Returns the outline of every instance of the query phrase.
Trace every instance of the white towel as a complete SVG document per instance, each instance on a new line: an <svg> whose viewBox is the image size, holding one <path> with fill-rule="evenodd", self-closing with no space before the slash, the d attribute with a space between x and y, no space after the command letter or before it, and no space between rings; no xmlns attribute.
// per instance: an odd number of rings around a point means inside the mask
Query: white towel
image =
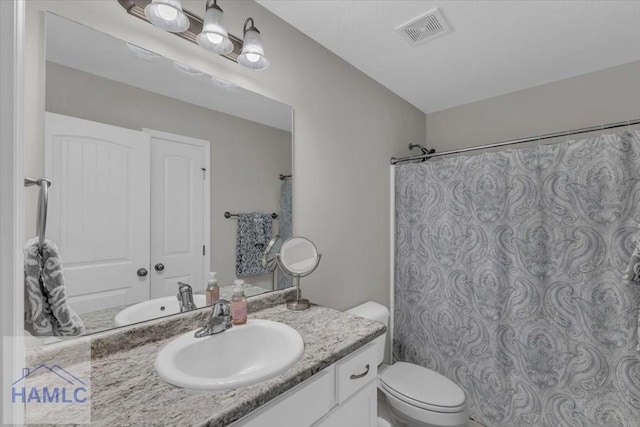
<svg viewBox="0 0 640 427"><path fill-rule="evenodd" d="M25 330L36 336L76 336L84 333L84 325L81 318L68 306L63 273L63 268L58 249L53 242L45 240L42 249L42 255L38 255L38 239L34 238L28 241L24 249L25 289Z"/></svg>

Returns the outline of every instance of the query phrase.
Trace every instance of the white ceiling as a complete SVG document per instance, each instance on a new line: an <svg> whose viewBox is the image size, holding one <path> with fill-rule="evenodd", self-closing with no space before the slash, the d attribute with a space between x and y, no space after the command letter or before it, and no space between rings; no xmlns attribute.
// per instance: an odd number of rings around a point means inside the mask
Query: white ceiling
<svg viewBox="0 0 640 427"><path fill-rule="evenodd" d="M433 112L634 61L640 60L640 1L515 1L381 1L257 0L260 4L412 104L426 113ZM415 47L411 46L395 32L395 28L437 7L441 9L454 32Z"/></svg>

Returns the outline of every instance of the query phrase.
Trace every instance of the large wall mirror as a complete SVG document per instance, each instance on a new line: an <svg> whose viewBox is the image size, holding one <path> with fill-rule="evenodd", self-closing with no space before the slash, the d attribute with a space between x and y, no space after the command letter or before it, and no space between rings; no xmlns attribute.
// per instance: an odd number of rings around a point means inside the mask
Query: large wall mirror
<svg viewBox="0 0 640 427"><path fill-rule="evenodd" d="M46 74L45 137L41 147L44 160L43 175L51 180L46 237L59 246L69 305L83 319L86 334L117 327L113 318L125 308L135 306L142 319L175 313L178 282L190 283L196 296L205 290L209 271L216 271L223 298L238 275L247 282L246 293L250 296L290 286L290 282L261 267L261 247L265 248L273 235L291 235L292 108L134 45L48 12L46 16ZM35 212L27 212L27 237L35 237ZM27 210L36 209L36 204L27 203ZM27 192L27 197L36 197L35 192Z"/></svg>

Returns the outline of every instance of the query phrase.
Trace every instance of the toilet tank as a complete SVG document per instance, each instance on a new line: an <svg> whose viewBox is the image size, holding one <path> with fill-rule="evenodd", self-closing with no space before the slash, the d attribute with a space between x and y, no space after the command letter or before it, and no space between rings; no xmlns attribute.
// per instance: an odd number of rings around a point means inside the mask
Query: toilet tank
<svg viewBox="0 0 640 427"><path fill-rule="evenodd" d="M384 306L375 302L369 301L348 310L345 312L364 318L382 323L388 328L389 314L389 310ZM378 348L378 365L383 364L385 349L386 333L375 339L374 342Z"/></svg>

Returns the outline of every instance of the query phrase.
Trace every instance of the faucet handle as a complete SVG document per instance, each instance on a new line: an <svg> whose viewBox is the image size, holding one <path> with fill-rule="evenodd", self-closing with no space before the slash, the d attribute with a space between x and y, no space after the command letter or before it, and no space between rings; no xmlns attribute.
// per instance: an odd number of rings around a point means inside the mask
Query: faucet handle
<svg viewBox="0 0 640 427"><path fill-rule="evenodd" d="M178 281L177 284L180 291L184 289L186 289L191 290L192 288L190 284L180 281Z"/></svg>
<svg viewBox="0 0 640 427"><path fill-rule="evenodd" d="M230 316L230 306L229 301L223 299L217 301L213 304L208 324L195 332L195 337L200 338L205 336L212 335L222 332L232 327L232 324Z"/></svg>
<svg viewBox="0 0 640 427"><path fill-rule="evenodd" d="M178 300L181 300L181 295L185 294L192 293L192 288L189 284L179 281L177 282L178 288L178 292L177 296Z"/></svg>
<svg viewBox="0 0 640 427"><path fill-rule="evenodd" d="M230 305L229 301L224 299L220 299L213 304L211 317L230 317Z"/></svg>
<svg viewBox="0 0 640 427"><path fill-rule="evenodd" d="M181 281L177 282L178 286L178 290L177 297L179 304L181 313L187 311L194 310L198 308L194 302L193 297L193 291L191 285L190 285Z"/></svg>
<svg viewBox="0 0 640 427"><path fill-rule="evenodd" d="M223 299L218 301L214 305L214 309L212 312L211 322L220 324L224 328L223 330L229 329L232 325L230 307L229 301ZM219 307L217 315L216 312L215 307Z"/></svg>

